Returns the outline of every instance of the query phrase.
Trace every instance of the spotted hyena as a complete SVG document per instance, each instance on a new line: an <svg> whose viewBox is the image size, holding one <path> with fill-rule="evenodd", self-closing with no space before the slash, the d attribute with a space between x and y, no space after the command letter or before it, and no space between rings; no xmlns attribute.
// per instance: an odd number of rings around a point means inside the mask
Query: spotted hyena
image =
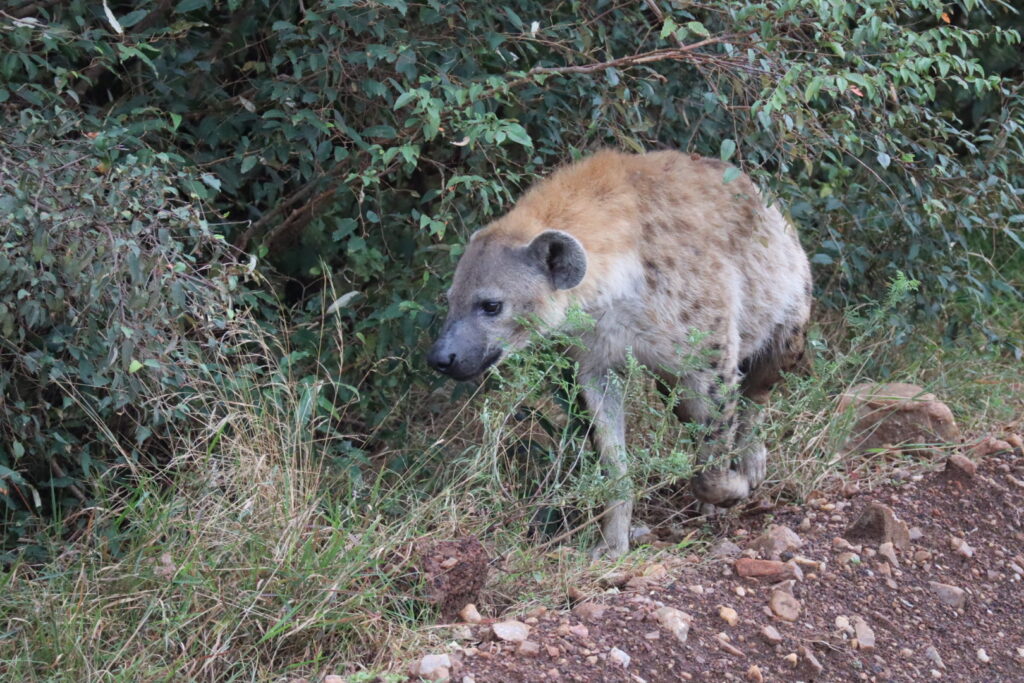
<svg viewBox="0 0 1024 683"><path fill-rule="evenodd" d="M745 499L765 478L766 449L753 432L759 408L772 385L801 359L811 302L811 279L808 261L794 229L775 206L767 207L753 183L744 175L725 183L723 162L669 151L636 155L604 151L559 170L530 189L505 216L473 234L455 272L446 323L427 360L433 368L460 381L479 375L509 351L527 345L533 328L551 332L565 326L570 308L579 307L594 321L568 351L578 363L581 395L594 421L590 436L608 474L618 482L618 492L604 513L598 554L618 555L627 551L632 507L627 474L623 400L616 377L630 354L656 374L664 386L677 388L680 399L673 409L680 420L705 426L691 488L700 501L725 508ZM702 363L682 363L681 358L704 358Z"/></svg>

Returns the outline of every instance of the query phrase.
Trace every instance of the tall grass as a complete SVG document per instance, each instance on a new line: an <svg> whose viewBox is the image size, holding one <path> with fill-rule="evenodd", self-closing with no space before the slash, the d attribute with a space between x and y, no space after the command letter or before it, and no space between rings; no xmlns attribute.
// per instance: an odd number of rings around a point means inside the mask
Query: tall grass
<svg viewBox="0 0 1024 683"><path fill-rule="evenodd" d="M335 673L358 679L363 671L397 668L419 648L442 648L454 633L432 625L436 614L415 570L414 547L418 539L477 536L495 559L480 607L485 613L563 601L567 585L584 586L606 567L591 568L582 550L593 540L594 520L610 491L585 441L580 421L567 417L574 387L566 378L567 363L556 347L548 346L502 365L469 401L448 402L448 390L410 390L389 419L407 422L407 442L371 441L371 455L359 465L323 455L334 440L351 437L342 431L357 403L336 403L339 389L325 368L293 377L288 348L244 321L222 343L236 351L206 367L233 367L229 377L214 371L193 377L189 406L198 423L172 439L174 458L160 467L125 464L131 485L96 483L86 531L72 540L52 533L53 560L43 565L16 564L0 578L0 668L7 680L270 680ZM976 349L954 351L928 339L895 339L885 317L899 303L890 300L863 318L826 321L811 335L816 357L812 376L792 379L767 405L765 431L773 460L766 495L797 500L854 466L835 457L850 421L835 410L836 396L863 379L902 379L922 383L952 403L967 430L1011 419L1021 409L1016 360L1004 352L979 357ZM642 368L628 374L632 472L644 503L640 512L677 524L679 494L690 471L691 431L672 420ZM622 561L642 563L644 551Z"/></svg>

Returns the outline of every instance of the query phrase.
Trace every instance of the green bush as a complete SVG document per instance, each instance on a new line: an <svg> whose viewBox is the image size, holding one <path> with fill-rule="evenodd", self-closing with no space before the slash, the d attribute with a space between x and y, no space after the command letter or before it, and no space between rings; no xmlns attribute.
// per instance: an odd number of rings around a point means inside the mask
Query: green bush
<svg viewBox="0 0 1024 683"><path fill-rule="evenodd" d="M0 141L0 479L8 542L17 538L40 515L56 512L68 503L84 502L89 491L80 480L102 476L109 467L121 468L167 456L161 446L170 424L188 417L186 372L202 358L201 348L218 346L218 332L233 314L235 291L244 272L227 257L231 251L192 202L183 199L179 187L191 182L188 173L174 170L167 156L124 155L114 167L97 161L97 142L73 141L57 146L52 141L69 130L39 124L25 116L22 133L7 128Z"/></svg>

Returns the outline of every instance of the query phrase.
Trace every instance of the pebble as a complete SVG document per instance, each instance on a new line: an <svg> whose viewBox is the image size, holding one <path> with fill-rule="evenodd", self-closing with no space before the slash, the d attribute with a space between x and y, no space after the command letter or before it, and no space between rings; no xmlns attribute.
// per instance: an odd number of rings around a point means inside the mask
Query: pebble
<svg viewBox="0 0 1024 683"><path fill-rule="evenodd" d="M786 621L795 621L799 617L801 606L800 602L791 594L782 590L774 590L771 595L769 601L769 606L771 610L777 617Z"/></svg>
<svg viewBox="0 0 1024 683"><path fill-rule="evenodd" d="M763 675L760 669L757 665L751 665L746 674L746 679L754 683L763 683L764 680Z"/></svg>
<svg viewBox="0 0 1024 683"><path fill-rule="evenodd" d="M961 454L956 453L948 457L945 466L945 470L961 474L969 478L974 476L978 467L975 462Z"/></svg>
<svg viewBox="0 0 1024 683"><path fill-rule="evenodd" d="M783 639L781 633L773 626L767 625L762 628L760 632L765 641L772 645L780 643Z"/></svg>
<svg viewBox="0 0 1024 683"><path fill-rule="evenodd" d="M873 630L862 617L856 616L853 620L853 626L856 637L858 649L870 651L875 649L875 636Z"/></svg>
<svg viewBox="0 0 1024 683"><path fill-rule="evenodd" d="M763 557L775 560L781 559L783 553L794 551L803 545L803 541L800 536L784 525L771 524L766 531L749 544L748 548L757 551Z"/></svg>
<svg viewBox="0 0 1024 683"><path fill-rule="evenodd" d="M789 579L803 580L803 573L798 564L792 561L784 562L776 560L762 560L743 557L738 559L734 563L734 569L739 576L747 578L762 578L773 581Z"/></svg>
<svg viewBox="0 0 1024 683"><path fill-rule="evenodd" d="M738 622L739 619L738 614L734 609L726 606L720 606L718 614L729 626L735 626Z"/></svg>
<svg viewBox="0 0 1024 683"><path fill-rule="evenodd" d="M450 669L452 664L448 654L434 654L424 656L411 667L411 672L414 676L418 676L431 680L442 680L448 678ZM328 683L326 677L324 683Z"/></svg>
<svg viewBox="0 0 1024 683"><path fill-rule="evenodd" d="M524 640L519 645L517 650L520 655L529 656L537 656L540 652L540 645L534 641L528 640Z"/></svg>
<svg viewBox="0 0 1024 683"><path fill-rule="evenodd" d="M789 663L791 667L795 668L797 666L799 659L797 653L790 653L785 656L784 659L787 663Z"/></svg>
<svg viewBox="0 0 1024 683"><path fill-rule="evenodd" d="M609 653L609 658L615 663L625 668L629 666L631 658L627 653L616 647L612 647Z"/></svg>
<svg viewBox="0 0 1024 683"><path fill-rule="evenodd" d="M739 657L744 656L744 653L730 643L728 635L724 633L719 633L716 637L720 648L727 653Z"/></svg>
<svg viewBox="0 0 1024 683"><path fill-rule="evenodd" d="M473 603L467 603L458 614L463 621L473 624L479 624L484 620Z"/></svg>
<svg viewBox="0 0 1024 683"><path fill-rule="evenodd" d="M847 616L841 615L835 618L835 624L836 628L852 636L855 632Z"/></svg>
<svg viewBox="0 0 1024 683"><path fill-rule="evenodd" d="M966 594L964 590L958 587L930 580L929 585L931 589L942 603L954 608L958 609L963 607L966 601Z"/></svg>
<svg viewBox="0 0 1024 683"><path fill-rule="evenodd" d="M927 562L931 559L932 555L930 551L921 549L923 550L916 550L913 557L915 561L921 563Z"/></svg>
<svg viewBox="0 0 1024 683"><path fill-rule="evenodd" d="M886 542L879 545L878 554L886 560L893 567L899 568L899 563L895 553L895 546L890 542Z"/></svg>
<svg viewBox="0 0 1024 683"><path fill-rule="evenodd" d="M964 557L969 559L969 558L973 557L974 550L971 546L967 544L965 540L955 537L950 537L950 546L951 550Z"/></svg>
<svg viewBox="0 0 1024 683"><path fill-rule="evenodd" d="M740 555L741 549L738 545L727 539L722 539L712 545L708 552L713 557L723 559L730 558Z"/></svg>
<svg viewBox="0 0 1024 683"><path fill-rule="evenodd" d="M576 624L568 627L569 633L581 639L586 639L589 635L589 631L588 627L582 624Z"/></svg>
<svg viewBox="0 0 1024 683"><path fill-rule="evenodd" d="M584 620L591 621L599 619L603 616L607 608L605 605L592 602L585 602L577 605L572 611L575 615Z"/></svg>
<svg viewBox="0 0 1024 683"><path fill-rule="evenodd" d="M740 597L745 597L747 593L746 594L746 589L742 586L736 586L734 590L735 594Z"/></svg>
<svg viewBox="0 0 1024 683"><path fill-rule="evenodd" d="M945 665L940 655L937 650L933 645L929 645L925 651L925 656L940 669L946 669Z"/></svg>
<svg viewBox="0 0 1024 683"><path fill-rule="evenodd" d="M492 631L496 637L500 640L511 642L522 642L528 638L530 631L530 627L524 623L514 620L494 623L492 626Z"/></svg>
<svg viewBox="0 0 1024 683"><path fill-rule="evenodd" d="M809 648L805 646L800 646L800 655L805 659L815 672L820 674L823 670L824 667Z"/></svg>
<svg viewBox="0 0 1024 683"><path fill-rule="evenodd" d="M672 607L666 606L655 611L654 615L663 628L675 636L680 643L686 643L690 626L692 621L692 617L686 613L678 609Z"/></svg>
<svg viewBox="0 0 1024 683"><path fill-rule="evenodd" d="M984 648L978 648L976 655L979 661L983 663L988 663L992 660Z"/></svg>

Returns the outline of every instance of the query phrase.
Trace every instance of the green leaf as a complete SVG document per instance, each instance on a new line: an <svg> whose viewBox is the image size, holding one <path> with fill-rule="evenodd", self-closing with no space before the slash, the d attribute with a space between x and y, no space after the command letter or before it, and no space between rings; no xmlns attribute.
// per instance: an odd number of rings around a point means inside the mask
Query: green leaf
<svg viewBox="0 0 1024 683"><path fill-rule="evenodd" d="M252 154L243 158L243 159L240 165L240 173L244 174L251 170L255 166L258 161L258 155Z"/></svg>
<svg viewBox="0 0 1024 683"><path fill-rule="evenodd" d="M736 150L736 144L734 140L727 138L721 142L720 149L720 157L722 161L730 161Z"/></svg>
<svg viewBox="0 0 1024 683"><path fill-rule="evenodd" d="M144 367L143 363L142 363L137 360L133 359L130 363L129 368L129 373L134 374Z"/></svg>
<svg viewBox="0 0 1024 683"><path fill-rule="evenodd" d="M664 39L665 38L673 34L677 30L678 26L675 22L672 17L666 17L660 33L660 38Z"/></svg>
<svg viewBox="0 0 1024 683"><path fill-rule="evenodd" d="M175 13L184 13L203 8L208 8L208 4L207 0L181 0L175 8Z"/></svg>
<svg viewBox="0 0 1024 683"><path fill-rule="evenodd" d="M18 459L24 456L25 452L25 449L23 445L20 441L14 440L12 443L12 453L15 459Z"/></svg>
<svg viewBox="0 0 1024 683"><path fill-rule="evenodd" d="M723 175L723 182L727 184L740 177L742 172L736 167L731 166L726 169Z"/></svg>
<svg viewBox="0 0 1024 683"><path fill-rule="evenodd" d="M884 168L888 168L891 162L891 157L887 153L883 152L879 152L876 158L879 164Z"/></svg>
<svg viewBox="0 0 1024 683"><path fill-rule="evenodd" d="M706 27L700 22L692 21L685 25L690 32L701 37L709 37L710 34Z"/></svg>

